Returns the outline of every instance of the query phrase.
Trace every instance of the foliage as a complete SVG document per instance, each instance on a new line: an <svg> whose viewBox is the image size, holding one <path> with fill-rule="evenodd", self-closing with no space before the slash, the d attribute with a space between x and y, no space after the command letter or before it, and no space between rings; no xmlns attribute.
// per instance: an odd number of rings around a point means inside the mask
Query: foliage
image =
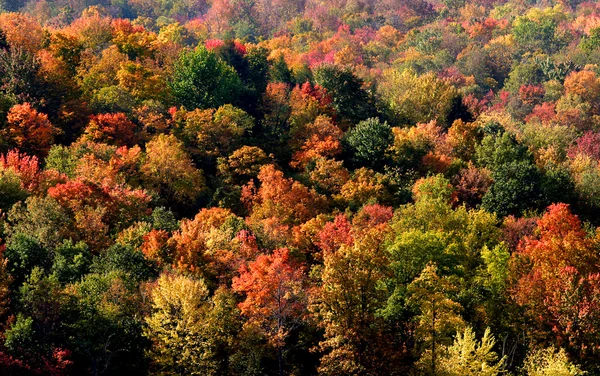
<svg viewBox="0 0 600 376"><path fill-rule="evenodd" d="M496 376L502 373L502 368L505 358L498 360L498 357L493 350L495 343L494 337L487 327L481 340L477 342L475 334L471 327L466 327L463 333L458 332L453 344L448 348L447 353L440 362L439 373L445 375L479 375Z"/></svg>
<svg viewBox="0 0 600 376"><path fill-rule="evenodd" d="M169 82L172 92L178 103L190 110L197 109L215 108L228 103L236 103L239 89L241 82L235 70L217 57L214 53L203 47L197 47L194 51L183 51L173 68L173 74Z"/></svg>

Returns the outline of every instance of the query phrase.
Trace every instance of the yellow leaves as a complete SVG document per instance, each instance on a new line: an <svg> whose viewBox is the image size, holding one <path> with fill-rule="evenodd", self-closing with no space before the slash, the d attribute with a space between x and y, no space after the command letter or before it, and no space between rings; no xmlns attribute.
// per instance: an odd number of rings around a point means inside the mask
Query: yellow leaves
<svg viewBox="0 0 600 376"><path fill-rule="evenodd" d="M489 328L486 328L481 341L477 341L475 334L471 327L466 327L463 333L458 332L453 345L449 347L447 353L440 361L440 370L444 375L453 376L498 376L502 371L505 357L499 360L497 355L493 350L496 341Z"/></svg>
<svg viewBox="0 0 600 376"><path fill-rule="evenodd" d="M387 191L383 182L385 178L381 173L376 173L372 170L365 168L360 168L354 172L354 176L343 185L340 190L340 193L334 196L334 199L343 203L359 207L365 204L373 201L378 202L385 201L388 197L389 193Z"/></svg>
<svg viewBox="0 0 600 376"><path fill-rule="evenodd" d="M440 123L444 123L452 105L453 100L458 94L455 88L438 79L435 74L431 73L419 76L411 70L405 70L401 72L395 69L389 69L383 73L383 78L378 89L383 99L400 122L404 124L412 124L422 122L427 122L437 119Z"/></svg>
<svg viewBox="0 0 600 376"><path fill-rule="evenodd" d="M150 352L151 358L157 366L171 372L175 370L184 374L197 375L215 374L210 370L214 366L210 362L211 352L205 336L207 332L205 320L206 312L209 307L208 290L203 280L197 280L182 276L164 273L160 276L151 292L152 308L152 314L146 318L147 327L144 335L154 342L154 346Z"/></svg>
<svg viewBox="0 0 600 376"><path fill-rule="evenodd" d="M562 4L557 4L553 7L540 8L538 7L532 7L527 13L524 17L525 17L533 21L540 22L545 19L551 19L557 23L563 21L567 19L567 15L565 14L565 10Z"/></svg>
<svg viewBox="0 0 600 376"><path fill-rule="evenodd" d="M184 327L180 329L189 328L198 324L202 312L201 307L206 301L208 294L208 290L203 280L195 280L183 276L163 274L158 278L156 287L151 291L152 307L155 313L146 320L151 327L162 324L158 319L168 315L170 320L177 319L181 320L180 325Z"/></svg>
<svg viewBox="0 0 600 376"><path fill-rule="evenodd" d="M139 63L129 61L120 63L120 68L116 74L119 84L123 89L129 92L135 97L141 100L154 99L161 99L164 95L165 84L161 75Z"/></svg>
<svg viewBox="0 0 600 376"><path fill-rule="evenodd" d="M179 202L186 202L195 200L204 189L204 178L201 170L196 169L193 164L191 159L175 136L159 135L146 144L146 159L140 168L144 179L148 182L150 186L164 194L168 197Z"/></svg>
<svg viewBox="0 0 600 376"><path fill-rule="evenodd" d="M271 158L261 149L259 147L251 146L243 146L232 153L229 157L225 158L223 157L218 159L217 166L219 173L227 183L236 182L244 182L252 178L257 176L262 166L271 162Z"/></svg>
<svg viewBox="0 0 600 376"><path fill-rule="evenodd" d="M527 376L576 376L585 375L586 373L580 369L580 367L570 362L567 354L564 349L555 349L556 348L552 347L530 351L524 362L523 370Z"/></svg>

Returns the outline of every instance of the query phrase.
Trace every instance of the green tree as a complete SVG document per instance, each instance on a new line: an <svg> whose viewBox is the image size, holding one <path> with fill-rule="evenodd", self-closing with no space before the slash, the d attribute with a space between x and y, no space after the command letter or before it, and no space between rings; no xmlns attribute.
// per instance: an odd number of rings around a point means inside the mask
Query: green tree
<svg viewBox="0 0 600 376"><path fill-rule="evenodd" d="M143 337L141 315L142 309L138 286L128 286L118 271L105 274L89 273L79 282L68 287L66 291L69 295L70 304L67 308L70 313L70 319L63 322L64 332L67 339L67 347L72 350L79 364L90 373L94 375L128 374L133 375L141 375L146 374L147 367L144 353L149 346L149 342Z"/></svg>
<svg viewBox="0 0 600 376"><path fill-rule="evenodd" d="M242 83L236 71L230 66L204 47L199 46L194 51L184 51L174 65L169 85L177 102L190 110L197 109L216 108L225 104L237 103Z"/></svg>
<svg viewBox="0 0 600 376"><path fill-rule="evenodd" d="M332 99L332 104L338 115L344 120L351 124L355 124L372 116L376 115L376 109L370 94L363 88L363 81L352 73L351 69L345 69L335 65L325 64L318 67L314 72L315 83L325 89Z"/></svg>
<svg viewBox="0 0 600 376"><path fill-rule="evenodd" d="M501 216L505 216L510 214L517 215L522 214L524 210L542 207L544 202L541 189L541 174L534 164L526 162L511 162L500 166L491 172L494 182L490 188L482 198L482 208Z"/></svg>
<svg viewBox="0 0 600 376"><path fill-rule="evenodd" d="M40 267L45 269L49 267L50 256L47 250L35 239L25 234L19 233L9 239L4 252L4 256L7 261L8 272L16 286L19 286L32 271L36 267Z"/></svg>
<svg viewBox="0 0 600 376"><path fill-rule="evenodd" d="M21 181L16 172L12 169L0 168L0 211L6 212L10 210L15 203L25 200L28 196L27 191L22 188Z"/></svg>
<svg viewBox="0 0 600 376"><path fill-rule="evenodd" d="M79 281L83 276L89 272L89 268L92 261L91 253L88 246L83 242L74 243L70 240L66 240L54 250L54 255L53 264L51 268L52 275L61 283L66 284Z"/></svg>
<svg viewBox="0 0 600 376"><path fill-rule="evenodd" d="M370 118L359 123L346 134L344 141L353 157L354 162L360 166L365 166L380 170L384 166L387 159L387 151L393 141L393 136L391 127L386 122L382 122L375 118Z"/></svg>

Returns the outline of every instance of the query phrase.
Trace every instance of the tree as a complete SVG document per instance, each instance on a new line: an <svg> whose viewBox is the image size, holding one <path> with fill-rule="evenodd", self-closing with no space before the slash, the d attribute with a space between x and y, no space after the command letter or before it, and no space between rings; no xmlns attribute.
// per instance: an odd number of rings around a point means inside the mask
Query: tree
<svg viewBox="0 0 600 376"><path fill-rule="evenodd" d="M284 375L284 350L289 333L299 326L306 308L307 300L304 282L305 277L303 267L296 265L290 258L289 249L283 248L274 251L272 255L260 255L246 266L242 265L239 276L232 279L232 287L234 291L245 293L245 300L239 304L241 314L247 316L249 324L258 326L266 335L268 340L277 350L279 369L279 376Z"/></svg>
<svg viewBox="0 0 600 376"><path fill-rule="evenodd" d="M381 122L375 118L362 121L348 132L345 137L345 142L348 146L353 157L353 161L360 166L364 166L380 170L384 165L387 159L388 149L393 141L392 128L385 122Z"/></svg>
<svg viewBox="0 0 600 376"><path fill-rule="evenodd" d="M211 234L215 234L219 233L219 229L229 220L236 217L227 209L214 207L212 208L206 208L197 213L193 220L185 219L181 221L179 230L174 233L168 244L173 250L173 266L179 270L207 277L206 281L210 283L209 277L215 277L210 265L213 260L215 255L209 255L207 251L211 238ZM226 240L233 240L229 238Z"/></svg>
<svg viewBox="0 0 600 376"><path fill-rule="evenodd" d="M201 46L192 51L184 51L175 63L169 85L174 96L178 103L190 110L212 108L216 108L227 103L237 104L237 96L242 86L242 82L233 68L222 61L212 52Z"/></svg>
<svg viewBox="0 0 600 376"><path fill-rule="evenodd" d="M146 153L145 160L140 168L142 174L142 178L151 188L156 190L164 199L174 201L180 203L194 202L199 196L204 189L204 179L201 171L195 168L190 157L185 151L181 142L177 140L174 136L159 135L146 144Z"/></svg>
<svg viewBox="0 0 600 376"><path fill-rule="evenodd" d="M424 268L419 277L408 285L409 299L408 303L417 309L418 313L415 319L416 328L415 335L420 344L421 356L417 366L427 375L437 375L440 355L443 351L444 346L450 345L451 335L463 326L464 322L459 313L462 309L461 305L448 297L456 288L448 277L439 277L436 264L430 263Z"/></svg>
<svg viewBox="0 0 600 376"><path fill-rule="evenodd" d="M153 341L154 345L151 351L151 359L157 371L169 374L212 375L218 370L217 363L212 357L212 351L205 335L206 327L204 323L205 316L209 307L208 290L202 280L196 280L183 276L162 274L157 281L151 293L152 312L146 319L147 326L144 335Z"/></svg>
<svg viewBox="0 0 600 376"><path fill-rule="evenodd" d="M319 350L323 353L318 371L325 375L370 374L392 374L399 371L395 357L399 355L397 351L388 352L388 346L394 346L384 332L385 326L377 312L384 306L387 294L381 283L388 273L388 262L381 241L386 230L376 227L364 234L361 238L350 243L342 238L337 241L338 247L323 249L323 267L320 271L321 285L312 296L311 311L315 314L319 324L325 331L324 339L319 343Z"/></svg>
<svg viewBox="0 0 600 376"><path fill-rule="evenodd" d="M586 374L579 366L570 362L564 349L559 349L558 351L552 347L530 351L523 365L523 370L527 376L580 376Z"/></svg>
<svg viewBox="0 0 600 376"><path fill-rule="evenodd" d="M319 116L312 122L292 130L292 143L297 144L303 143L294 154L291 164L293 166L305 167L309 163L321 157L333 157L341 151L341 144L342 132L327 116Z"/></svg>
<svg viewBox="0 0 600 376"><path fill-rule="evenodd" d="M274 248L278 245L280 246L290 239L292 227L304 223L324 210L326 206L325 197L317 193L314 189L310 189L299 182L284 176L283 172L276 169L274 165L265 165L260 170L258 177L260 187L256 187L253 180L242 188L242 201L251 212L246 220L253 230L265 235L264 238L274 243Z"/></svg>
<svg viewBox="0 0 600 376"><path fill-rule="evenodd" d="M376 115L376 109L370 94L364 89L362 80L352 73L351 69L344 69L335 65L323 64L313 71L316 84L325 89L332 99L332 105L342 120L350 124L354 124L367 119L372 116Z"/></svg>
<svg viewBox="0 0 600 376"><path fill-rule="evenodd" d="M5 136L9 141L24 151L45 156L50 148L54 137L58 133L58 129L53 126L48 119L48 116L37 111L28 103L14 105L8 113L7 118L8 127L4 130Z"/></svg>
<svg viewBox="0 0 600 376"><path fill-rule="evenodd" d="M66 311L71 314L63 326L68 348L72 350L79 367L92 374L105 375L124 372L132 375L143 374L147 373L147 362L144 358L144 352L149 348L150 342L143 337L143 324L141 315L142 303L137 286L132 286L124 281L118 271L105 274L89 273L80 281L70 286L65 290L69 304Z"/></svg>
<svg viewBox="0 0 600 376"><path fill-rule="evenodd" d="M432 120L436 120L441 124L446 125L454 120L449 117L454 101L458 94L455 88L440 80L432 72L419 76L414 72L410 70L399 71L392 69L385 72L383 79L378 88L379 94L390 112L390 118L397 118L398 125L410 125L418 123L426 123Z"/></svg>
<svg viewBox="0 0 600 376"><path fill-rule="evenodd" d="M94 142L101 142L119 146L133 146L136 142L136 126L128 119L124 113L117 113L113 114L102 114L92 116L88 125L85 130L84 139Z"/></svg>
<svg viewBox="0 0 600 376"><path fill-rule="evenodd" d="M0 168L0 210L6 212L10 210L15 203L25 200L28 196L28 192L23 189L21 181L19 177L15 171L11 169Z"/></svg>
<svg viewBox="0 0 600 376"><path fill-rule="evenodd" d="M10 238L3 255L7 261L6 268L15 286L20 286L31 273L34 268L48 269L51 259L48 250L41 246L38 241L24 234L18 234Z"/></svg>
<svg viewBox="0 0 600 376"><path fill-rule="evenodd" d="M478 342L472 328L467 326L462 334L458 331L453 345L448 348L447 353L440 360L438 372L442 375L455 376L496 376L501 374L505 358L498 360L498 356L493 350L495 343L494 337L487 327L481 340Z"/></svg>
<svg viewBox="0 0 600 376"><path fill-rule="evenodd" d="M219 107L216 111L212 109L206 110L196 110L188 112L181 110L174 114L176 128L175 133L178 136L189 146L194 155L209 162L213 162L217 157L228 155L243 144L244 137L249 135L254 127L254 119L244 111L229 104Z"/></svg>
<svg viewBox="0 0 600 376"><path fill-rule="evenodd" d="M550 206L547 211L537 222L537 236L528 236L523 239L515 258L522 266L517 269L517 280L513 295L517 303L525 308L526 313L534 320L541 335L545 332L544 328L551 327L555 336L563 340L565 344L579 352L581 357L587 356L589 350L593 357L597 349L596 345L600 340L600 317L597 312L600 302L597 295L600 290L600 275L598 271L597 239L588 237L579 218L571 213L567 204L556 204Z"/></svg>
<svg viewBox="0 0 600 376"><path fill-rule="evenodd" d="M537 208L544 204L544 200L541 189L541 174L535 165L527 162L512 162L500 166L492 172L494 182L482 198L482 207L490 212L494 212L500 216L505 216L510 214L517 215L522 214L524 210Z"/></svg>

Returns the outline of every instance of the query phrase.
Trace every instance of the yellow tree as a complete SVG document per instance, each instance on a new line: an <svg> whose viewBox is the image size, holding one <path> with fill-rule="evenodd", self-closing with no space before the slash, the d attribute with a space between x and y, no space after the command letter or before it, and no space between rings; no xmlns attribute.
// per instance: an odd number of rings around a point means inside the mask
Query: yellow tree
<svg viewBox="0 0 600 376"><path fill-rule="evenodd" d="M383 322L376 315L377 310L384 306L387 293L381 288L380 283L386 276L388 262L381 243L385 235L385 227L374 227L352 245L343 244L336 250L324 250L324 263L321 275L321 286L312 293L311 309L316 319L325 331L325 339L319 343L319 349L323 354L319 368L320 373L326 375L389 374L392 360L384 350L389 341L384 339L382 328Z"/></svg>
<svg viewBox="0 0 600 376"><path fill-rule="evenodd" d="M502 373L503 364L506 358L498 360L498 356L493 350L495 343L495 339L488 327L485 331L481 341L477 341L475 334L471 327L466 327L463 333L458 332L453 345L449 347L447 353L440 359L439 368L439 374L447 376L496 376Z"/></svg>
<svg viewBox="0 0 600 376"><path fill-rule="evenodd" d="M415 334L420 344L421 356L417 366L426 375L437 375L438 369L439 356L445 346L450 344L452 334L464 325L463 319L459 314L462 308L458 303L449 298L448 294L457 289L448 278L439 276L437 266L431 262L423 270L420 276L408 286L409 298L409 304L417 309L418 313L415 318Z"/></svg>
<svg viewBox="0 0 600 376"><path fill-rule="evenodd" d="M222 354L219 349L231 341L230 331L235 331L231 318L238 315L235 306L225 290L219 289L212 300L208 297L209 293L204 281L179 275L163 274L159 278L151 292L152 313L146 318L147 327L144 335L154 342L149 354L156 372L166 375L218 375L224 372L219 358Z"/></svg>
<svg viewBox="0 0 600 376"><path fill-rule="evenodd" d="M147 184L164 198L183 203L196 200L205 187L202 171L198 169L194 166L190 157L185 151L181 142L179 142L175 136L161 134L146 144L146 157L144 162L141 167L143 178Z"/></svg>

